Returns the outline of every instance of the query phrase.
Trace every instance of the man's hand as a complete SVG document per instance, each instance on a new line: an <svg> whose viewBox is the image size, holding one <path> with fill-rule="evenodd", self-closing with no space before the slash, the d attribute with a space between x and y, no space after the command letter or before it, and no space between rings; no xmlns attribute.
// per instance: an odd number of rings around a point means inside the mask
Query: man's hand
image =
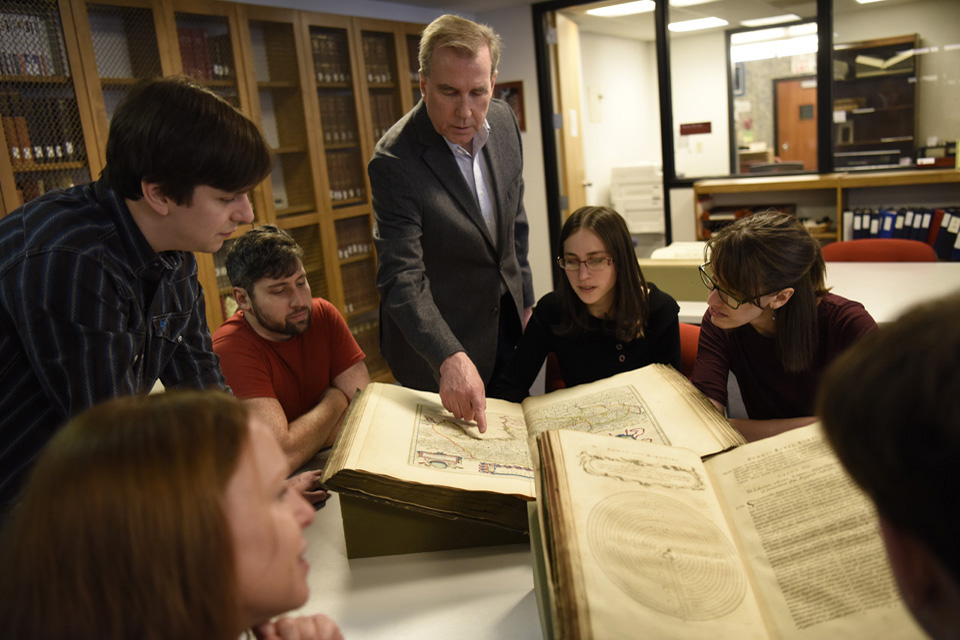
<svg viewBox="0 0 960 640"><path fill-rule="evenodd" d="M486 403L484 384L474 364L462 350L450 356L440 365L439 393L443 406L457 418L469 421L475 421L481 434L486 431L485 407Z"/></svg>
<svg viewBox="0 0 960 640"><path fill-rule="evenodd" d="M320 614L310 616L284 617L258 626L253 629L255 637L261 640L343 640L343 636L338 626L327 616Z"/></svg>
<svg viewBox="0 0 960 640"><path fill-rule="evenodd" d="M289 488L302 494L305 499L316 507L326 501L328 497L328 493L322 486L320 480L323 470L319 469L304 472L290 477L287 481Z"/></svg>

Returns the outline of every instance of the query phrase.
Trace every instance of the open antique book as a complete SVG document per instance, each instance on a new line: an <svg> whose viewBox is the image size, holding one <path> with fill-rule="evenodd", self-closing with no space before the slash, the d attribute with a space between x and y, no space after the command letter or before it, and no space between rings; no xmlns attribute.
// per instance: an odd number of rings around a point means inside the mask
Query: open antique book
<svg viewBox="0 0 960 640"><path fill-rule="evenodd" d="M324 472L323 483L344 495L357 496L448 518L471 518L517 531L528 530L527 501L533 501L535 494L528 438L546 430L565 429L603 434L633 441L644 441L684 447L704 456L744 443L742 437L683 375L666 365L653 365L604 380L529 398L519 404L493 399L487 399L487 432L481 435L475 425L457 421L442 406L439 395L373 382L352 401Z"/></svg>
<svg viewBox="0 0 960 640"><path fill-rule="evenodd" d="M872 504L847 476L816 424L739 447L706 460L687 450L563 431L542 434L538 440L538 497L530 541L534 548L538 601L546 637L579 639L632 637L669 638L777 638L801 640L828 638L925 638L903 605L887 562Z"/></svg>

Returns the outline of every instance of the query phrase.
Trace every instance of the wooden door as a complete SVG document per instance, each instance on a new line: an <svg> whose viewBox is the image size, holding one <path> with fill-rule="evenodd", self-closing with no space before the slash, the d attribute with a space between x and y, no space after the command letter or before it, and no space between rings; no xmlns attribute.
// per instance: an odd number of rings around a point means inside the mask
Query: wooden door
<svg viewBox="0 0 960 640"><path fill-rule="evenodd" d="M802 162L804 171L816 171L818 167L817 160L817 89L815 77L804 77L775 80L776 114L775 134L777 147L776 154L782 162Z"/></svg>
<svg viewBox="0 0 960 640"><path fill-rule="evenodd" d="M555 13L557 39L556 52L556 81L559 112L562 116L562 127L559 138L559 155L562 195L566 196L567 206L562 212L564 218L574 211L586 204L584 157L580 111L581 91L579 29L577 24L559 13Z"/></svg>

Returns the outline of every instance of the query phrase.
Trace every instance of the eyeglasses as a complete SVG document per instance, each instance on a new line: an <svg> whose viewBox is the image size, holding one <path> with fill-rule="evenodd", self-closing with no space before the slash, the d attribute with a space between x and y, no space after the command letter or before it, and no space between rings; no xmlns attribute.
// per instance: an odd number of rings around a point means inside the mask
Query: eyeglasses
<svg viewBox="0 0 960 640"><path fill-rule="evenodd" d="M579 271L581 264L585 264L589 272L596 272L601 271L609 267L612 263L612 259L608 257L596 258L590 258L586 260L581 260L571 257L557 257L557 264L566 271L574 272Z"/></svg>
<svg viewBox="0 0 960 640"><path fill-rule="evenodd" d="M699 266L700 277L703 283L710 291L716 290L721 301L733 310L737 309L742 305L748 302L760 306L760 299L768 295L779 292L780 288L761 294L752 300L743 300L738 298L720 287L711 275L707 273L707 267L712 263L708 261Z"/></svg>
<svg viewBox="0 0 960 640"><path fill-rule="evenodd" d="M700 277L703 283L710 291L716 290L722 302L734 310L738 309L746 301L739 299L720 287L710 274L708 274L706 267L711 264L709 261L699 266Z"/></svg>

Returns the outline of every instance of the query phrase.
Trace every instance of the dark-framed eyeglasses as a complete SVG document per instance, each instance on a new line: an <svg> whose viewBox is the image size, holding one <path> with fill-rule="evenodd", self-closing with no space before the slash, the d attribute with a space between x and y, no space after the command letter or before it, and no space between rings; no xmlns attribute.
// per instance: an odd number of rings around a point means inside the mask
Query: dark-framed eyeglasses
<svg viewBox="0 0 960 640"><path fill-rule="evenodd" d="M612 258L608 257L594 257L584 260L580 260L574 257L557 257L557 263L562 270L573 272L579 271L581 264L585 264L589 272L596 272L601 271L609 267L612 263Z"/></svg>
<svg viewBox="0 0 960 640"><path fill-rule="evenodd" d="M700 276L703 283L710 291L716 290L721 301L729 307L734 310L738 309L746 301L738 298L732 294L720 287L707 270L711 263L708 261L700 265L699 270Z"/></svg>

